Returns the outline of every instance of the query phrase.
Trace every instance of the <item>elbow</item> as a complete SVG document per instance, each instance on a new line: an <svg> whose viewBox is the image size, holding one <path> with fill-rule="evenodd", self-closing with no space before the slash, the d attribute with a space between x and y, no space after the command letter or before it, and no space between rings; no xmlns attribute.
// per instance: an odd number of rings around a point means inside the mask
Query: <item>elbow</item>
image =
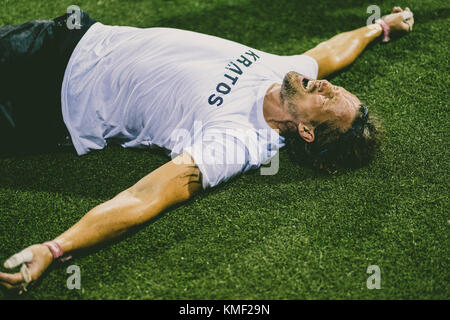
<svg viewBox="0 0 450 320"><path fill-rule="evenodd" d="M202 185L201 180L199 181L191 181L186 184L186 187L184 191L180 197L183 200L181 201L186 201L193 197L202 190Z"/></svg>

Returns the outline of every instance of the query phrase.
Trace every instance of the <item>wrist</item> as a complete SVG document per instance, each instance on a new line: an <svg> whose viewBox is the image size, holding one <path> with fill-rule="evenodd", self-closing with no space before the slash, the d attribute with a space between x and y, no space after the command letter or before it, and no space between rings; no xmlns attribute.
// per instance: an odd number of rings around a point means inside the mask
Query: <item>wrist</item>
<svg viewBox="0 0 450 320"><path fill-rule="evenodd" d="M364 34L365 38L367 38L371 41L379 37L383 34L383 30L380 24L374 23L366 26L367 30L368 31Z"/></svg>
<svg viewBox="0 0 450 320"><path fill-rule="evenodd" d="M383 29L381 25L377 23L373 23L373 24L366 26L372 30L375 30L379 32L379 35L382 35L383 33Z"/></svg>
<svg viewBox="0 0 450 320"><path fill-rule="evenodd" d="M49 248L46 245L42 244L41 244L43 248L42 248L41 252L45 259L46 260L51 262L49 263L53 262L53 255Z"/></svg>
<svg viewBox="0 0 450 320"><path fill-rule="evenodd" d="M49 241L42 244L47 247L52 257L52 260L59 259L61 260L59 261L65 261L70 259L72 257L70 256L63 257L64 253L59 243L55 241Z"/></svg>
<svg viewBox="0 0 450 320"><path fill-rule="evenodd" d="M62 256L63 255L63 251L60 245L55 241L49 241L42 244L46 246L50 251L53 257L53 259L56 259Z"/></svg>
<svg viewBox="0 0 450 320"><path fill-rule="evenodd" d="M382 29L382 37L381 41L384 42L384 43L389 41L390 39L389 34L390 36L390 26L382 19L377 19L375 22L375 24L378 24Z"/></svg>

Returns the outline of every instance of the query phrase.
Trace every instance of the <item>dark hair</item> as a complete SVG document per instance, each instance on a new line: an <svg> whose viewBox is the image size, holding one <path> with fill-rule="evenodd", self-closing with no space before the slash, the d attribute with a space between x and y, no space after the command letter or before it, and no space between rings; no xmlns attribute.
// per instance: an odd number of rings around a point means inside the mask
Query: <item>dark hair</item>
<svg viewBox="0 0 450 320"><path fill-rule="evenodd" d="M363 104L361 104L357 115L353 121L351 128L345 132L341 132L334 124L328 121L321 123L316 126L314 131L315 137L314 141L309 143L302 139L298 133L286 135L286 145L293 160L305 166L333 173L342 168L358 168L366 165L373 160L380 143L379 138L380 129L376 118L368 113L367 107Z"/></svg>

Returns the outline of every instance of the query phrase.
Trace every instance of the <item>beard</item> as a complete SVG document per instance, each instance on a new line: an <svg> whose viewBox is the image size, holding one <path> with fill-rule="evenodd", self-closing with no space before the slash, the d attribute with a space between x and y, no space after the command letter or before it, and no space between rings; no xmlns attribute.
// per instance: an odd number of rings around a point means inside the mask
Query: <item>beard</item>
<svg viewBox="0 0 450 320"><path fill-rule="evenodd" d="M298 84L297 77L298 73L291 71L286 74L283 80L280 91L281 102L286 105L289 113L293 116L297 116L297 106L294 104L293 99L295 96L299 94L299 90L295 87L299 85Z"/></svg>
<svg viewBox="0 0 450 320"><path fill-rule="evenodd" d="M284 77L281 88L280 93L282 102L287 101L291 101L294 96L298 93L298 91L296 87L296 76L299 74L293 71L292 71L287 73Z"/></svg>

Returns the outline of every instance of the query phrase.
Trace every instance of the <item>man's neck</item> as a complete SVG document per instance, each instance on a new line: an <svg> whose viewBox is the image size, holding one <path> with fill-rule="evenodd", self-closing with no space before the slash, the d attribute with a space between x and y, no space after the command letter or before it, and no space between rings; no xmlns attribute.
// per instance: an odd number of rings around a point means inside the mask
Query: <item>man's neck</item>
<svg viewBox="0 0 450 320"><path fill-rule="evenodd" d="M271 128L275 130L279 130L280 135L286 134L288 132L297 132L297 127L296 122L283 105L280 94L281 88L281 84L274 83L267 91L264 98L263 107L263 114L266 121Z"/></svg>

